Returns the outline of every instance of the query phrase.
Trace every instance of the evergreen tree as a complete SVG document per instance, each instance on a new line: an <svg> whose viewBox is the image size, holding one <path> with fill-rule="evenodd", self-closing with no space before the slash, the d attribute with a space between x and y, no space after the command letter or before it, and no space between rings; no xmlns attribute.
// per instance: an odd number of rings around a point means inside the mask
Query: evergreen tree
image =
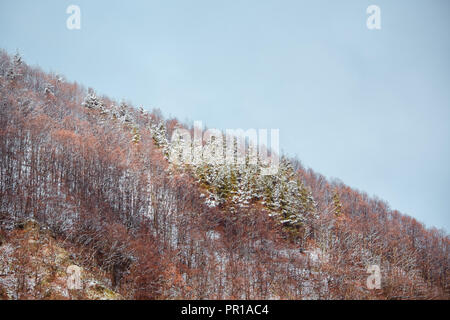
<svg viewBox="0 0 450 320"><path fill-rule="evenodd" d="M133 127L132 131L133 135L132 142L136 144L140 142L141 136L137 127Z"/></svg>
<svg viewBox="0 0 450 320"><path fill-rule="evenodd" d="M13 61L12 65L7 72L6 77L10 80L15 80L22 76L23 75L22 73L23 63L21 55L20 55L18 51L13 57Z"/></svg>
<svg viewBox="0 0 450 320"><path fill-rule="evenodd" d="M336 190L333 192L332 203L332 209L334 213L337 217L341 216L343 212L342 204L339 196Z"/></svg>
<svg viewBox="0 0 450 320"><path fill-rule="evenodd" d="M152 122L151 125L150 129L152 136L153 140L156 146L162 149L164 154L168 159L169 155L169 144L165 125L163 121L156 122L158 123Z"/></svg>
<svg viewBox="0 0 450 320"><path fill-rule="evenodd" d="M85 107L89 109L91 109L100 110L104 108L104 105L102 99L98 98L94 91L91 89L89 89L88 94L85 98L83 103L81 104Z"/></svg>

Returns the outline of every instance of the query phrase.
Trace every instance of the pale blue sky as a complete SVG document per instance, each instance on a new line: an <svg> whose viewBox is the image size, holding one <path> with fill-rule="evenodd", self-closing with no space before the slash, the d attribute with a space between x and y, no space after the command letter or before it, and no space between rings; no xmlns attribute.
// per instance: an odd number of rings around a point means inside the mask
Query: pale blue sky
<svg viewBox="0 0 450 320"><path fill-rule="evenodd" d="M175 116L184 121L200 120L211 128L280 128L280 144L286 153L298 156L305 165L329 177L337 177L347 184L388 201L392 207L415 217L427 225L450 230L449 200L450 180L450 127L450 0L352 0L266 1L262 0L232 1L205 0L181 1L70 1L0 0L0 46L13 54L17 48L28 63L41 66L45 71L54 71L117 99L125 98L137 105L160 108L166 116ZM71 3L81 7L81 30L70 31L66 27L66 9ZM366 8L373 3L381 8L381 30L367 30L366 25Z"/></svg>

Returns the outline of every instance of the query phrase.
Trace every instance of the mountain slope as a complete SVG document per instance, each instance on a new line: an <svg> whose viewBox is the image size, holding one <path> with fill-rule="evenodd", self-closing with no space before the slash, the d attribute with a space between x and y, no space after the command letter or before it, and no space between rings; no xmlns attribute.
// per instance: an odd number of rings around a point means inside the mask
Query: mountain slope
<svg viewBox="0 0 450 320"><path fill-rule="evenodd" d="M9 234L31 218L50 231L55 238L78 250L83 268L102 271L109 277L112 287L125 298L146 299L208 298L343 299L393 298L398 299L431 298L449 298L449 238L443 231L429 230L412 218L390 209L385 202L372 198L341 183L327 181L323 176L302 167L298 160L282 157L278 174L262 177L259 165L226 165L205 161L192 165L177 164L173 157L179 152L177 141L169 139L176 128L195 130L173 119L164 120L159 111L148 112L136 109L124 102L119 103L54 75L26 65L18 55L11 57L3 52L0 56L0 222L2 232ZM379 265L381 272L381 289L369 290L366 285L369 265Z"/></svg>

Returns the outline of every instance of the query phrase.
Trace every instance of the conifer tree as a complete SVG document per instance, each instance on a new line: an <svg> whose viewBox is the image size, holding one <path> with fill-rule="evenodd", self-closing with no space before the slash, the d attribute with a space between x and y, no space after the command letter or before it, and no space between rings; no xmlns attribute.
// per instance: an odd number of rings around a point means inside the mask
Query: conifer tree
<svg viewBox="0 0 450 320"><path fill-rule="evenodd" d="M340 198L336 190L335 192L334 190L332 200L333 209L332 209L334 213L337 217L341 216L343 212L342 205Z"/></svg>
<svg viewBox="0 0 450 320"><path fill-rule="evenodd" d="M132 142L136 144L140 142L141 136L137 127L133 127L132 132L133 135Z"/></svg>
<svg viewBox="0 0 450 320"><path fill-rule="evenodd" d="M97 96L93 90L91 89L89 89L88 94L85 98L83 103L81 104L85 107L89 109L102 110L104 107L103 101L99 98Z"/></svg>
<svg viewBox="0 0 450 320"><path fill-rule="evenodd" d="M163 121L159 121L157 122L152 122L151 125L150 129L152 136L155 145L163 150L163 153L168 159L169 155L169 144L165 125Z"/></svg>
<svg viewBox="0 0 450 320"><path fill-rule="evenodd" d="M18 51L13 57L13 61L12 65L7 72L7 79L11 80L15 80L23 75L22 74L23 63L21 55L20 55Z"/></svg>

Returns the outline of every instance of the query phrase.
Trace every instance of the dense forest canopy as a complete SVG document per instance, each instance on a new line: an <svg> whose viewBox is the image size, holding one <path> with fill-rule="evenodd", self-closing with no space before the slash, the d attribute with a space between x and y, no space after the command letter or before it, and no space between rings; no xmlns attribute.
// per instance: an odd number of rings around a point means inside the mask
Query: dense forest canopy
<svg viewBox="0 0 450 320"><path fill-rule="evenodd" d="M390 208L387 203L303 167L298 160L282 156L277 175L261 175L260 165L246 158L244 164L216 164L210 161L187 165L172 162L170 156L179 152L178 145L169 139L176 128L194 129L176 119L164 119L159 110L148 111L98 95L76 83L69 83L61 76L26 65L18 54L11 56L2 50L0 59L0 237L8 237L20 224L31 219L46 228L69 248L77 249L77 260L86 268L99 268L107 274L113 287L125 298L144 299L391 299L449 299L449 237L445 232L434 228L428 229L415 219ZM379 265L381 273L381 289L369 290L366 285L369 265ZM33 288L28 288L28 293L33 295Z"/></svg>

